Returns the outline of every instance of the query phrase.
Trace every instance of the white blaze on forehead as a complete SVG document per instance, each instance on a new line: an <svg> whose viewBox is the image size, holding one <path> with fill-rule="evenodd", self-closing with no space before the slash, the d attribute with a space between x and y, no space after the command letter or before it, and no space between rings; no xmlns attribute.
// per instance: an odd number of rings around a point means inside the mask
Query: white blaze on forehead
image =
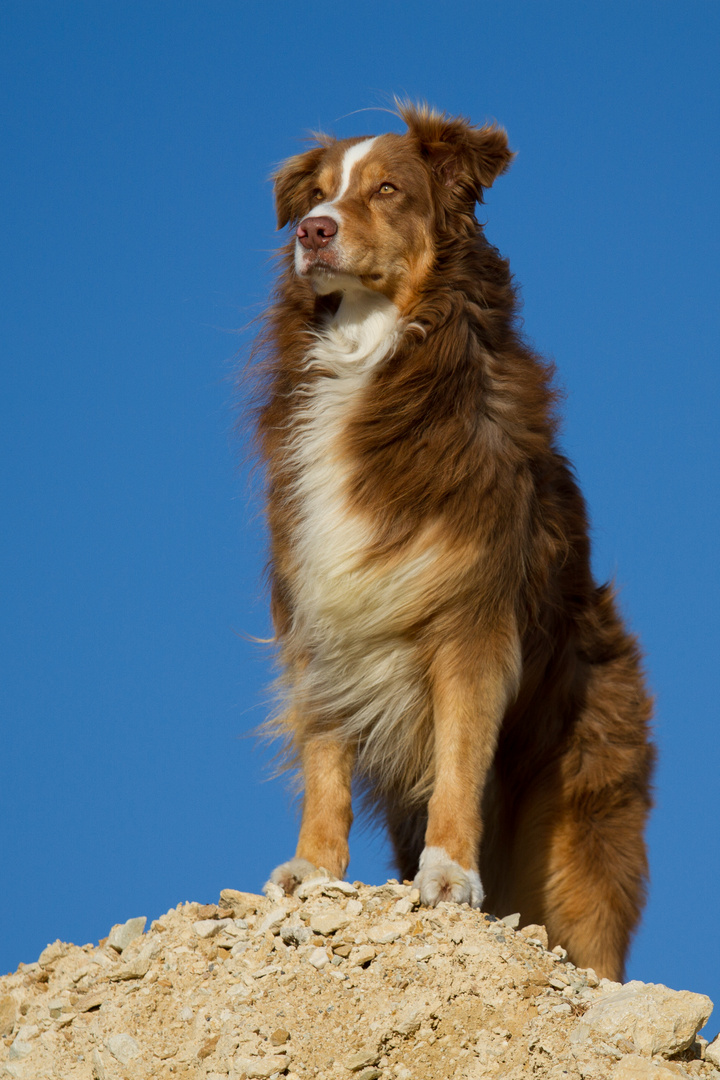
<svg viewBox="0 0 720 1080"><path fill-rule="evenodd" d="M336 208L336 204L346 192L349 186L353 167L366 156L378 137L370 137L359 142L348 148L343 155L341 170L341 177L339 190L332 200L325 201L313 207L307 216L312 217L328 216L339 225L341 221L341 213Z"/></svg>
<svg viewBox="0 0 720 1080"><path fill-rule="evenodd" d="M333 201L338 201L345 193L349 187L351 174L353 167L367 155L376 140L376 137L371 137L353 145L345 151L342 162L342 170L340 188Z"/></svg>

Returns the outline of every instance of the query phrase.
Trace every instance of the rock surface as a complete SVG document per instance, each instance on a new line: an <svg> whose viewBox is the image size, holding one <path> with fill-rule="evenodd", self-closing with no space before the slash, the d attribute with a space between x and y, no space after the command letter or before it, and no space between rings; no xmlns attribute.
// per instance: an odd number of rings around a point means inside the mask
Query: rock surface
<svg viewBox="0 0 720 1080"><path fill-rule="evenodd" d="M226 888L218 905L181 904L153 923L148 933L120 941L120 930L140 923L131 919L100 945L74 946L57 941L44 950L38 961L0 979L0 1080L249 1080L253 1078L379 1080L524 1080L528 1077L551 1080L720 1080L719 1051L696 1034L713 1006L705 996L632 981L623 987L568 964L562 947L548 953L545 929L536 925L516 932L514 915L500 922L469 908L440 903L437 909L419 908L416 889L392 881L378 888L320 879L302 884L299 897L285 897L271 886L268 898Z"/></svg>

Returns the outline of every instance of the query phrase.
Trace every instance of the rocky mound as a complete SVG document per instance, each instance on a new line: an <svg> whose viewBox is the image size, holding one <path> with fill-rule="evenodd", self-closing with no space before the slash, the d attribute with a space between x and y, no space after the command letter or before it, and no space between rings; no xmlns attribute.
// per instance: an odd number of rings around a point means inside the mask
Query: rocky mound
<svg viewBox="0 0 720 1080"><path fill-rule="evenodd" d="M620 986L567 963L563 949L548 952L544 928L535 925L516 932L517 916L498 921L472 909L445 904L431 910L418 907L418 892L394 881L376 888L318 877L290 899L271 887L268 898L224 889L218 905L179 904L145 931L143 917L118 926L98 945L49 944L36 962L0 979L0 1077L18 1080L156 1080L332 1077L353 1080L473 1080L487 1077L522 1080L528 1077L574 1080L672 1080L689 1077L720 1080L720 1048L696 1035L713 1008L707 996L635 982Z"/></svg>

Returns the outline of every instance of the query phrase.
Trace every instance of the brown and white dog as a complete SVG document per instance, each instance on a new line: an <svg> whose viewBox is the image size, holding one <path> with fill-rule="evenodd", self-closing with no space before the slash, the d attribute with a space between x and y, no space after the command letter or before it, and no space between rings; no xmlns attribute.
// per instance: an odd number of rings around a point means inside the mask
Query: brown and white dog
<svg viewBox="0 0 720 1080"><path fill-rule="evenodd" d="M321 136L313 148L288 160L274 176L279 226L294 225L266 334L266 394L260 417L261 449L268 471L272 610L283 670L283 712L274 724L304 780L303 815L296 855L270 877L288 892L320 866L341 877L348 867L352 782L388 827L402 878L414 878L423 903L465 902L500 915L519 910L523 923L545 923L551 943L564 945L575 963L621 979L627 946L643 903L647 866L643 839L653 755L647 732L651 708L635 642L621 624L610 588L592 581L586 510L571 468L556 446L551 369L523 342L516 324L517 305L507 261L489 244L474 216L475 202L512 161L505 132L410 105L399 106L408 132L342 140Z"/></svg>

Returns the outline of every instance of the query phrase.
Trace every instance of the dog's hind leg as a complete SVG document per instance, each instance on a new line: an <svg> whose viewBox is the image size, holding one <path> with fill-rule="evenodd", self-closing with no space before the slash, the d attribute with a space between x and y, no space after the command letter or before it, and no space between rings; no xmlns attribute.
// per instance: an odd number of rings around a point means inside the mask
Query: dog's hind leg
<svg viewBox="0 0 720 1080"><path fill-rule="evenodd" d="M589 665L581 710L561 753L527 793L517 824L512 857L512 878L523 923L536 922L546 925L551 946L562 945L577 966L594 968L599 976L622 981L626 952L644 902L647 864L643 835L650 804L650 779L655 752L646 737L650 706L632 648L608 661Z"/></svg>

